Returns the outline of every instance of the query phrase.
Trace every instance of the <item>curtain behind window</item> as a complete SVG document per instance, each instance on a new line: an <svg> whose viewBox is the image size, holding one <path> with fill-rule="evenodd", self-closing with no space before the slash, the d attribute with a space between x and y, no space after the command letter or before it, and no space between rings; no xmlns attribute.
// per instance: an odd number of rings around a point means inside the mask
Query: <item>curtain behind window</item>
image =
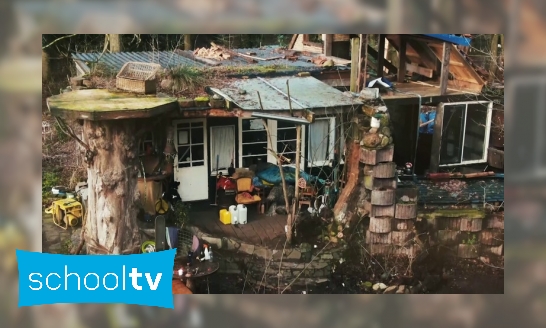
<svg viewBox="0 0 546 328"><path fill-rule="evenodd" d="M308 161L313 164L324 161L328 159L328 144L329 146L328 134L330 122L329 120L317 120L312 124L310 125L309 142L309 157Z"/></svg>
<svg viewBox="0 0 546 328"><path fill-rule="evenodd" d="M231 164L234 160L235 144L235 126L215 126L211 128L211 166L212 170L216 170L217 155L219 155L219 159L218 164L219 169L225 169L229 168Z"/></svg>

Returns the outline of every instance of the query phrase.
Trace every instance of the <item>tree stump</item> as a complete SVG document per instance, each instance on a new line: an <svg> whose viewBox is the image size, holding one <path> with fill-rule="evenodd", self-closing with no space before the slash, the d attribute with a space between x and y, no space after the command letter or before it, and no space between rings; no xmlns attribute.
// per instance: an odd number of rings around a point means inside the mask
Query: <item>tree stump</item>
<svg viewBox="0 0 546 328"><path fill-rule="evenodd" d="M461 218L460 225L460 231L465 231L476 232L482 230L482 219L478 219L474 218L471 219L467 218Z"/></svg>
<svg viewBox="0 0 546 328"><path fill-rule="evenodd" d="M378 255L378 254L382 255L386 255L390 254L394 252L394 248L392 244L368 244L365 246L368 252L372 255Z"/></svg>
<svg viewBox="0 0 546 328"><path fill-rule="evenodd" d="M140 120L177 110L178 106L175 98L161 98L154 95L144 96L121 92L115 92L102 89L93 89L68 92L48 98L47 103L52 114L62 119L83 120L83 138L80 142L86 149L86 157L89 191L84 239L88 254L127 254L138 253L140 248L140 235L136 220L138 209L136 203L138 199L137 185L138 163L138 143L137 136L139 123L144 127L150 123Z"/></svg>
<svg viewBox="0 0 546 328"><path fill-rule="evenodd" d="M480 252L479 251L479 245L477 244L459 244L458 249L457 256L460 258L469 259L473 259L478 258Z"/></svg>
<svg viewBox="0 0 546 328"><path fill-rule="evenodd" d="M397 203L395 209L395 218L400 219L415 219L417 216L417 205L415 202L414 204L408 203Z"/></svg>
<svg viewBox="0 0 546 328"><path fill-rule="evenodd" d="M480 231L480 242L482 245L491 246L499 246L503 244L504 244L504 230L498 229L487 229Z"/></svg>
<svg viewBox="0 0 546 328"><path fill-rule="evenodd" d="M366 232L366 243L369 244L391 244L391 233L375 233L368 230Z"/></svg>
<svg viewBox="0 0 546 328"><path fill-rule="evenodd" d="M396 174L396 163L391 162L387 163L380 163L373 167L373 177L376 178L394 178Z"/></svg>
<svg viewBox="0 0 546 328"><path fill-rule="evenodd" d="M408 246L408 242L412 240L415 234L411 231L392 231L391 234L392 244L396 246Z"/></svg>
<svg viewBox="0 0 546 328"><path fill-rule="evenodd" d="M384 218L370 217L370 222L369 229L371 232L378 233L386 233L391 232L392 228L392 223L391 218L387 217L388 218Z"/></svg>
<svg viewBox="0 0 546 328"><path fill-rule="evenodd" d="M374 205L382 205L384 206L389 205L393 205L395 201L395 190L391 189L380 189L376 190L372 190L371 195L371 204Z"/></svg>
<svg viewBox="0 0 546 328"><path fill-rule="evenodd" d="M375 165L379 163L386 162L392 162L394 153L394 147L391 145L381 149L377 150L373 149L369 149L362 147L360 151L360 162L366 164L371 165Z"/></svg>
<svg viewBox="0 0 546 328"><path fill-rule="evenodd" d="M490 254L500 256L501 256L505 253L503 253L504 245L494 246L486 246L482 245L481 248L481 254Z"/></svg>
<svg viewBox="0 0 546 328"><path fill-rule="evenodd" d="M414 228L414 224L413 220L401 219L394 219L393 222L393 227L392 225L393 230L400 231L411 230Z"/></svg>
<svg viewBox="0 0 546 328"><path fill-rule="evenodd" d="M494 212L489 215L485 220L484 228L487 229L504 229L504 212Z"/></svg>
<svg viewBox="0 0 546 328"><path fill-rule="evenodd" d="M395 213L395 206L393 205L382 206L380 205L371 205L371 211L369 211L371 217L394 217Z"/></svg>
<svg viewBox="0 0 546 328"><path fill-rule="evenodd" d="M369 190L380 189L396 189L397 187L397 182L395 178L375 178L373 175L373 171L370 170L369 172L365 172L364 180L364 184L365 188Z"/></svg>
<svg viewBox="0 0 546 328"><path fill-rule="evenodd" d="M444 245L453 246L458 244L459 242L459 236L460 232L458 231L446 230L438 230L437 233L437 238L439 243Z"/></svg>
<svg viewBox="0 0 546 328"><path fill-rule="evenodd" d="M358 202L365 197L365 188L361 188L363 176L359 161L360 153L360 146L358 142L350 141L348 144L348 152L345 163L347 170L347 181L333 209L335 219L339 221L345 219L350 222L358 212Z"/></svg>

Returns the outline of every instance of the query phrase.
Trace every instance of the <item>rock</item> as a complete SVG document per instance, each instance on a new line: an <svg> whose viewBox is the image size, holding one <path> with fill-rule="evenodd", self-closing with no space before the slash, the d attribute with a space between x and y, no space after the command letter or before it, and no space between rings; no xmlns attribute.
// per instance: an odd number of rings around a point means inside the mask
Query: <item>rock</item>
<svg viewBox="0 0 546 328"><path fill-rule="evenodd" d="M379 286L379 288L383 290L387 288L387 287L384 283L380 283Z"/></svg>
<svg viewBox="0 0 546 328"><path fill-rule="evenodd" d="M377 283L373 285L372 288L374 291L378 291L380 289L380 285L381 284Z"/></svg>
<svg viewBox="0 0 546 328"><path fill-rule="evenodd" d="M338 242L338 238L336 237L330 237L330 241L333 243L337 243Z"/></svg>
<svg viewBox="0 0 546 328"><path fill-rule="evenodd" d="M375 99L379 97L379 89L377 88L363 88L360 92L360 97L364 99Z"/></svg>
<svg viewBox="0 0 546 328"><path fill-rule="evenodd" d="M390 142L390 138L386 136L382 136L384 137L381 140L381 147L386 147Z"/></svg>
<svg viewBox="0 0 546 328"><path fill-rule="evenodd" d="M389 137L391 137L391 131L389 127L385 127L381 128L381 133L386 136Z"/></svg>
<svg viewBox="0 0 546 328"><path fill-rule="evenodd" d="M368 132L369 133L377 134L376 133L378 132L378 128L370 128Z"/></svg>
<svg viewBox="0 0 546 328"><path fill-rule="evenodd" d="M380 106L376 108L377 112L386 113L388 109L387 106Z"/></svg>
<svg viewBox="0 0 546 328"><path fill-rule="evenodd" d="M322 260L330 260L334 259L333 255L330 253L325 253L327 254L322 254L321 257Z"/></svg>
<svg viewBox="0 0 546 328"><path fill-rule="evenodd" d="M363 113L370 117L374 115L375 113L375 108L367 106L363 106L362 109Z"/></svg>
<svg viewBox="0 0 546 328"><path fill-rule="evenodd" d="M401 285L398 287L398 291L397 289L396 294L404 294L406 290L405 285Z"/></svg>
<svg viewBox="0 0 546 328"><path fill-rule="evenodd" d="M374 148L378 146L381 142L381 138L376 134L366 134L362 140L364 146L368 148Z"/></svg>
<svg viewBox="0 0 546 328"><path fill-rule="evenodd" d="M239 248L239 251L248 254L252 255L254 252L255 246L253 245L242 243Z"/></svg>
<svg viewBox="0 0 546 328"><path fill-rule="evenodd" d="M328 60L325 62L324 62L322 66L325 67L333 67L334 65L334 64L333 60L330 59Z"/></svg>
<svg viewBox="0 0 546 328"><path fill-rule="evenodd" d="M160 84L162 89L169 90L173 88L174 83L172 79L168 78L164 79L163 79Z"/></svg>
<svg viewBox="0 0 546 328"><path fill-rule="evenodd" d="M285 258L293 260L300 260L301 258L301 252L296 250L294 250Z"/></svg>
<svg viewBox="0 0 546 328"><path fill-rule="evenodd" d="M399 286L392 285L394 286L389 286L389 287L385 289L384 294L394 294L396 291L398 287Z"/></svg>

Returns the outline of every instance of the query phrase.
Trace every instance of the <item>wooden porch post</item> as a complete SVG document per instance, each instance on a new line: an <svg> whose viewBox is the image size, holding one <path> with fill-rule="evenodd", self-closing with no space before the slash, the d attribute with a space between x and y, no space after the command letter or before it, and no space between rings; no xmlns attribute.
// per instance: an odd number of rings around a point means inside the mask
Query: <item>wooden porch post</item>
<svg viewBox="0 0 546 328"><path fill-rule="evenodd" d="M327 34L325 35L324 48L324 55L328 56L332 56L333 42L333 34Z"/></svg>
<svg viewBox="0 0 546 328"><path fill-rule="evenodd" d="M401 34L400 39L399 58L398 69L397 82L402 83L404 82L406 74L406 38L402 35Z"/></svg>
<svg viewBox="0 0 546 328"><path fill-rule="evenodd" d="M441 66L440 89L440 95L445 95L447 91L447 87L449 76L449 64L450 60L451 44L447 42L443 42L443 53Z"/></svg>
<svg viewBox="0 0 546 328"><path fill-rule="evenodd" d="M353 38L351 41L352 48L351 51L351 64L350 87L350 91L353 92L357 92L357 82L359 70L359 60L360 62L359 55L360 50L359 43L359 38Z"/></svg>
<svg viewBox="0 0 546 328"><path fill-rule="evenodd" d="M384 64L385 52L385 35L383 34L379 34L378 56L377 61L377 76L379 77L383 77Z"/></svg>

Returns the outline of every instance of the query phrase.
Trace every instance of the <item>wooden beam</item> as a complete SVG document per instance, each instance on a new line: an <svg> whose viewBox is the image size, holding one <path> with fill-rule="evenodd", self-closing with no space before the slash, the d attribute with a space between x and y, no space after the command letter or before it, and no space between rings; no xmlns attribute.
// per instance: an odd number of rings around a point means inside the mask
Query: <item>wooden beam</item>
<svg viewBox="0 0 546 328"><path fill-rule="evenodd" d="M416 64L406 64L406 69L411 72L412 72L431 78L433 77L433 70L428 68L421 67Z"/></svg>
<svg viewBox="0 0 546 328"><path fill-rule="evenodd" d="M295 43L299 35L300 34L293 34L293 35L289 44L288 49L293 49Z"/></svg>
<svg viewBox="0 0 546 328"><path fill-rule="evenodd" d="M440 162L441 146L443 125L444 111L444 105L445 104L441 103L437 106L434 127L431 149L431 156L429 168L429 173L437 173L439 169Z"/></svg>
<svg viewBox="0 0 546 328"><path fill-rule="evenodd" d="M351 70L350 91L353 92L357 92L357 83L359 67L359 39L354 37L351 41Z"/></svg>
<svg viewBox="0 0 546 328"><path fill-rule="evenodd" d="M390 61L383 59L383 67L385 67L388 69L388 73L391 74L396 74L398 70ZM370 45L368 45L367 50L369 54L375 58L379 58L379 53ZM377 65L375 69L377 69L379 72L379 68Z"/></svg>
<svg viewBox="0 0 546 328"><path fill-rule="evenodd" d="M410 45L420 57L424 64L428 69L436 70L438 66L437 67L438 60L435 54L427 45L422 43L422 41L412 38L408 38L407 41L408 45Z"/></svg>
<svg viewBox="0 0 546 328"><path fill-rule="evenodd" d="M364 83L366 79L366 73L367 51L367 44L368 46L367 34L360 34L359 37L359 44L360 42L359 49L359 68L357 82L357 92L360 92Z"/></svg>
<svg viewBox="0 0 546 328"><path fill-rule="evenodd" d="M331 34L326 34L325 37L324 46L323 51L324 55L328 56L332 56L333 40L333 35Z"/></svg>
<svg viewBox="0 0 546 328"><path fill-rule="evenodd" d="M443 45L443 49L442 64L440 82L440 93L441 95L445 95L447 91L449 76L449 66L450 60L451 44L444 41Z"/></svg>
<svg viewBox="0 0 546 328"><path fill-rule="evenodd" d="M400 37L399 58L399 63L397 81L402 84L405 80L406 72L406 39L402 34Z"/></svg>
<svg viewBox="0 0 546 328"><path fill-rule="evenodd" d="M385 49L385 35L383 34L379 34L379 41L377 55L377 73L378 77L383 77L383 73L385 57L384 51Z"/></svg>

